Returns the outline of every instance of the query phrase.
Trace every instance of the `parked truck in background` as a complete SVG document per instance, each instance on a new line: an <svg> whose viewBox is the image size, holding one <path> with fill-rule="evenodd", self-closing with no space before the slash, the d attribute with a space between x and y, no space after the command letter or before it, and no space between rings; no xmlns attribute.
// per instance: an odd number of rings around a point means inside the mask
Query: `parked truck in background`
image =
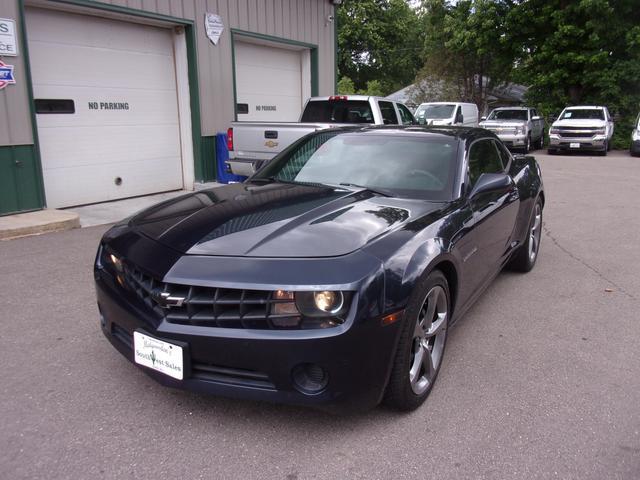
<svg viewBox="0 0 640 480"><path fill-rule="evenodd" d="M419 124L434 125L453 125L474 127L478 127L478 109L476 104L472 103L448 102L430 102L420 104L414 113L415 118Z"/></svg>
<svg viewBox="0 0 640 480"><path fill-rule="evenodd" d="M303 136L317 130L340 126L357 124L370 125L398 125L416 124L415 119L409 109L400 103L377 97L354 95L341 95L326 97L313 97L308 100L304 108L299 122L233 122L227 133L229 156L227 163L227 170L237 175L249 176L277 154Z"/></svg>
<svg viewBox="0 0 640 480"><path fill-rule="evenodd" d="M492 110L488 117L482 117L480 127L493 131L502 141L508 147L514 149L519 149L526 153L530 150L532 146L539 149L544 147L544 121L535 109L527 107L502 107Z"/></svg>
<svg viewBox="0 0 640 480"><path fill-rule="evenodd" d="M614 130L614 123L607 108L603 106L572 106L564 109L558 118L551 126L549 133L549 142L548 153L552 154L560 151L578 151L583 150L596 151L605 156L610 148L610 143Z"/></svg>

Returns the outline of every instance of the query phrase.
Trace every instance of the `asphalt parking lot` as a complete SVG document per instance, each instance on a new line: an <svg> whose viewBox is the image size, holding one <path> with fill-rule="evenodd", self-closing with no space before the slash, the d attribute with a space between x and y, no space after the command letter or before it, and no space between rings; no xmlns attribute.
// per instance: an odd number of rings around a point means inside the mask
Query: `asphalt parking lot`
<svg viewBox="0 0 640 480"><path fill-rule="evenodd" d="M640 231L640 159L613 152L606 157L536 155L542 166L547 198L541 251L537 266L530 274L503 273L450 335L441 375L425 406L408 415L381 408L344 418L308 409L203 396L160 387L116 352L100 333L94 297L91 266L97 243L106 226L0 242L0 364L3 370L1 389L0 477L8 479L108 478L379 479L415 478L508 479L558 478L587 479L640 479Z"/></svg>

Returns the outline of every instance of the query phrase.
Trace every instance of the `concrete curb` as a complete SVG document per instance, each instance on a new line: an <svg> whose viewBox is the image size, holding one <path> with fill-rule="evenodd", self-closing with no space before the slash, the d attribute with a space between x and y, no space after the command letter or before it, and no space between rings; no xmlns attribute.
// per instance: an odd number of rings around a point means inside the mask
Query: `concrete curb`
<svg viewBox="0 0 640 480"><path fill-rule="evenodd" d="M43 210L0 217L0 240L8 240L20 237L58 231L68 230L80 227L79 215L73 212L51 209Z"/></svg>

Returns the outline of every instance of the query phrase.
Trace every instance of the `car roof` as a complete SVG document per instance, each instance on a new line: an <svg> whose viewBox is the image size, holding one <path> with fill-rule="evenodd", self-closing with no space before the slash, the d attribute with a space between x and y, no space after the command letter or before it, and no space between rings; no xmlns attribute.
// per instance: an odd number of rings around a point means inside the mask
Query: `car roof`
<svg viewBox="0 0 640 480"><path fill-rule="evenodd" d="M603 109L607 107L602 106L568 106L564 108L567 109L579 110L586 109Z"/></svg>
<svg viewBox="0 0 640 480"><path fill-rule="evenodd" d="M494 111L497 110L528 110L532 108L530 107L519 106L515 106L513 107L497 107L493 109Z"/></svg>
<svg viewBox="0 0 640 480"><path fill-rule="evenodd" d="M452 126L394 125L346 126L337 127L334 129L349 132L354 132L369 133L373 134L378 133L404 135L417 134L415 135L426 134L432 136L443 137L453 137L457 139L466 141L489 137L492 138L497 138L493 133L485 129L476 127ZM326 132L326 130L320 130L316 132Z"/></svg>

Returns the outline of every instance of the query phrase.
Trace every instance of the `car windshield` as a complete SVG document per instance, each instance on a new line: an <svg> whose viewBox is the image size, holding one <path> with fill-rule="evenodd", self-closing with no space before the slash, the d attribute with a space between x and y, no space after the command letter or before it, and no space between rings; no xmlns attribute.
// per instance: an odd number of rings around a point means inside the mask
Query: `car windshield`
<svg viewBox="0 0 640 480"><path fill-rule="evenodd" d="M528 120L527 111L519 109L510 109L508 110L495 110L489 115L488 120L513 120L526 121Z"/></svg>
<svg viewBox="0 0 640 480"><path fill-rule="evenodd" d="M373 113L370 105L368 101L345 100L328 100L326 101L311 101L307 103L301 119L302 122L342 123L348 124L355 123L374 123Z"/></svg>
<svg viewBox="0 0 640 480"><path fill-rule="evenodd" d="M591 119L604 120L604 111L601 109L566 109L562 114L560 118L561 120L568 119Z"/></svg>
<svg viewBox="0 0 640 480"><path fill-rule="evenodd" d="M439 104L435 105L422 105L417 108L415 115L416 119L450 119L453 115L454 110L456 106L453 104Z"/></svg>
<svg viewBox="0 0 640 480"><path fill-rule="evenodd" d="M262 179L285 182L319 184L342 188L367 188L394 196L435 200L451 200L456 168L458 140L454 136L424 133L392 133L381 131L355 132L338 131L318 133L304 138L279 155L257 174L250 178L250 182Z"/></svg>

